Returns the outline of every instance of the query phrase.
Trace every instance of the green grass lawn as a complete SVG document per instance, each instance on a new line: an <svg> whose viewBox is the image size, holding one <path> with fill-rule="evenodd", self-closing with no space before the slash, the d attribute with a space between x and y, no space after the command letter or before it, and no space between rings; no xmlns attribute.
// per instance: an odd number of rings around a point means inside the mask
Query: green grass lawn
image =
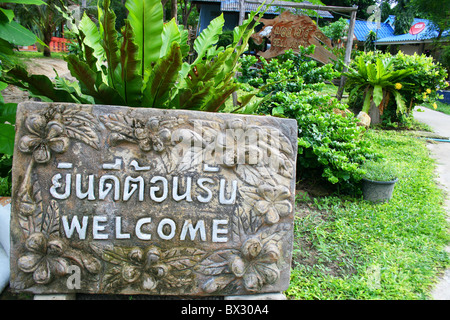
<svg viewBox="0 0 450 320"><path fill-rule="evenodd" d="M433 110L434 110L450 115L450 104L442 103L444 102L437 101L436 104L437 108L435 110L434 107L431 105L433 104L426 103L428 104L424 104L424 106Z"/></svg>
<svg viewBox="0 0 450 320"><path fill-rule="evenodd" d="M444 196L434 181L434 162L430 158L424 141L418 139L406 131L395 131L369 130L364 137L373 142L375 148L396 165L401 174L395 187L393 199L388 203L375 205L361 199L346 199L335 197L326 197L309 200L303 197L298 203L295 224L293 263L290 288L285 293L291 299L429 299L430 292L439 272L450 265L450 257L443 249L449 241L448 225L445 220L446 214L442 207Z"/></svg>
<svg viewBox="0 0 450 320"><path fill-rule="evenodd" d="M15 56L19 58L25 59L38 58L48 59L48 57L44 57L42 52L21 51L20 51L16 52L15 51ZM63 59L63 57L67 55L67 53L59 52L52 52L50 58L59 59Z"/></svg>

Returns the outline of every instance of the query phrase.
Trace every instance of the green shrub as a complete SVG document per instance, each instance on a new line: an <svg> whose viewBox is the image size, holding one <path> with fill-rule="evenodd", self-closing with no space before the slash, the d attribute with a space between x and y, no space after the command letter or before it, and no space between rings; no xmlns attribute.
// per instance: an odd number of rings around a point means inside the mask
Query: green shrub
<svg viewBox="0 0 450 320"><path fill-rule="evenodd" d="M299 93L276 92L271 99L260 106L258 112L272 115L292 118L298 121L298 146L297 175L298 179L311 178L317 178L338 186L341 191L349 192L356 191L356 187L365 172L360 166L367 160L377 157L371 150L368 142L360 139L366 129L357 125L354 115L346 110L348 106L327 95L318 95L312 91L303 91Z"/></svg>
<svg viewBox="0 0 450 320"><path fill-rule="evenodd" d="M339 20L329 24L329 25L320 28L324 34L332 40L335 44L340 42L347 34L348 29L349 25L348 20L345 19L341 17Z"/></svg>
<svg viewBox="0 0 450 320"><path fill-rule="evenodd" d="M339 76L331 64L321 65L317 62L308 56L314 53L315 46L311 46L307 48L300 47L299 54L294 53L293 50L287 50L285 54L269 60L260 57L261 62L259 67L257 64L257 58L253 56L243 56L241 59L241 69L242 75L239 79L240 82L247 83L256 88L262 88L262 96L272 92L298 92L307 89L319 90L325 86L324 82L329 81Z"/></svg>
<svg viewBox="0 0 450 320"><path fill-rule="evenodd" d="M406 55L400 52L395 55L389 53L373 52L366 53L361 53L358 58L354 60L350 67L357 70L361 69L360 66L374 65L380 60L389 63L390 68L386 74L386 77L399 72L403 72L407 70L413 70L413 72L408 73L395 84L395 90L391 90L400 94L402 98L401 101L392 98L387 101L383 100L383 109L382 120L385 125L388 124L396 126L408 124L414 107L425 103L434 104L439 97L437 91L446 87L447 70L438 62L434 62L432 57L428 57L424 55ZM359 90L352 90L349 97L349 103L352 109L356 111L361 110L363 103L362 99L367 88L362 86ZM399 102L401 105L399 109ZM401 112L395 111L401 110Z"/></svg>
<svg viewBox="0 0 450 320"><path fill-rule="evenodd" d="M381 58L377 57L375 62L371 61L366 61L363 56L359 56L345 74L347 78L346 87L350 92L350 96L359 95L364 95L364 101L362 107L362 112L369 113L372 101L379 110L381 115L388 106L390 101L395 99L395 113L402 114L406 112L406 106L400 90L404 86L400 83L415 71L411 68L405 68L398 70L394 70L393 59L385 57Z"/></svg>
<svg viewBox="0 0 450 320"><path fill-rule="evenodd" d="M225 30L219 35L219 39L216 45L219 49L219 47L223 47L225 48L233 44L233 30Z"/></svg>
<svg viewBox="0 0 450 320"><path fill-rule="evenodd" d="M12 173L12 157L13 156L4 154L5 155L0 156L0 196L11 196L12 180L11 171Z"/></svg>

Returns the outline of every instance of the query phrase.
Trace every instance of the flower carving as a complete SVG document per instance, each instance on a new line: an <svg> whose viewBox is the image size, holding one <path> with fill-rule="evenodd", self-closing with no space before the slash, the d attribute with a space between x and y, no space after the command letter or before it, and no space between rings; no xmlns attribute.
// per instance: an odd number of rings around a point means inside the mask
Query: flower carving
<svg viewBox="0 0 450 320"><path fill-rule="evenodd" d="M127 261L122 264L120 270L122 279L128 284L140 284L144 290L152 291L156 288L160 280L168 274L170 268L165 264L160 262L161 253L159 249L155 247L151 247L146 250L139 248L132 248L128 254Z"/></svg>
<svg viewBox="0 0 450 320"><path fill-rule="evenodd" d="M47 284L56 276L65 276L68 272L69 264L67 260L62 256L64 251L64 244L59 238L47 239L43 233L34 233L27 238L25 245L27 252L18 259L18 268L26 273L33 273L33 278L36 284Z"/></svg>
<svg viewBox="0 0 450 320"><path fill-rule="evenodd" d="M21 152L28 153L32 153L34 160L38 163L46 163L50 161L51 157L51 151L58 153L63 153L68 149L69 139L65 131L64 125L60 123L56 117L51 121L47 121L44 116L36 114L32 114L25 120L25 125L30 134L24 136L20 139L18 147Z"/></svg>
<svg viewBox="0 0 450 320"><path fill-rule="evenodd" d="M122 114L115 114L117 115L103 116L100 118L108 128L112 131L110 141L114 145L121 141L126 141L134 143L137 143L140 149L145 152L153 150L159 153L163 152L165 150L166 146L171 140L171 131L162 124L162 121L155 117L151 117L147 121L131 118Z"/></svg>
<svg viewBox="0 0 450 320"><path fill-rule="evenodd" d="M171 133L169 129L161 127L159 120L153 117L148 120L147 125L147 129L148 139L151 141L152 149L157 152L161 152L164 151L166 145L171 139Z"/></svg>
<svg viewBox="0 0 450 320"><path fill-rule="evenodd" d="M264 222L267 224L272 225L278 222L280 218L288 216L292 211L292 205L290 201L291 193L288 187L282 185L274 187L267 184L263 184L256 188L241 188L241 192L245 194L247 203L252 206L254 214L263 218Z"/></svg>
<svg viewBox="0 0 450 320"><path fill-rule="evenodd" d="M274 284L279 278L280 272L276 264L280 257L281 256L280 251L276 244L269 242L264 245L256 238L249 238L243 245L241 249L241 256L235 256L230 263L230 268L233 274L238 278L242 278L245 289L250 292L259 292L263 286L267 284Z"/></svg>
<svg viewBox="0 0 450 320"><path fill-rule="evenodd" d="M17 262L18 268L25 273L32 273L34 282L41 285L47 284L58 278L68 274L70 265L74 263L78 264L92 274L96 274L101 270L100 262L95 258L87 253L81 252L70 247L60 238L56 236L46 236L46 234L41 232L35 232L28 237L25 242L26 253L19 258Z"/></svg>

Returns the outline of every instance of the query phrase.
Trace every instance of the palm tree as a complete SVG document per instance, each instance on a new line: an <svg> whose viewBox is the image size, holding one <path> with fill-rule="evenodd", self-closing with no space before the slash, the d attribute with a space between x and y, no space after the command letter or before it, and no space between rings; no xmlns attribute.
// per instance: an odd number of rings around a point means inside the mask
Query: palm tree
<svg viewBox="0 0 450 320"><path fill-rule="evenodd" d="M58 26L60 26L64 20L63 17L56 7L62 8L64 4L62 0L42 0L48 4L46 5L34 6L20 5L16 5L14 9L16 16L20 19L21 24L36 32L38 37L43 41L46 46L44 47L43 55L47 57L51 57L51 52L49 47L52 37Z"/></svg>

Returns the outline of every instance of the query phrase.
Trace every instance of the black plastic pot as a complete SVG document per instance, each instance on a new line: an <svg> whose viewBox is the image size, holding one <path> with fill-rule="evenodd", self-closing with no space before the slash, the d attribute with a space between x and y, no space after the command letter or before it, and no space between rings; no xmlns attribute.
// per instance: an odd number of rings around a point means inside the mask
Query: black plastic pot
<svg viewBox="0 0 450 320"><path fill-rule="evenodd" d="M363 178L362 180L362 184L363 198L374 203L379 203L388 202L392 197L393 192L395 184L399 179L397 179L390 181L376 181Z"/></svg>

